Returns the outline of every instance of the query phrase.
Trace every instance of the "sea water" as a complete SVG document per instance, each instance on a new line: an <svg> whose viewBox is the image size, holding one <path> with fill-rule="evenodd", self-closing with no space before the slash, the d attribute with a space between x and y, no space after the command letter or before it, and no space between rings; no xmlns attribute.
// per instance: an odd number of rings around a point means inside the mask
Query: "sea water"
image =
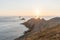
<svg viewBox="0 0 60 40"><path fill-rule="evenodd" d="M27 28L23 25L20 23L23 23L29 19L30 18L32 17L25 17L24 16L25 20L20 20L21 18L17 16L0 16L0 40L14 40L14 39L19 37L20 36L24 34L24 30L25 31L29 29ZM49 19L54 18L52 17L42 17L40 18L44 18L48 20Z"/></svg>
<svg viewBox="0 0 60 40"><path fill-rule="evenodd" d="M19 23L22 23L24 22L24 20L20 20L19 17L14 17L16 16L12 17L8 17L4 16L5 17L0 17L0 40L13 40L18 37L24 34L22 33L28 29L23 25Z"/></svg>

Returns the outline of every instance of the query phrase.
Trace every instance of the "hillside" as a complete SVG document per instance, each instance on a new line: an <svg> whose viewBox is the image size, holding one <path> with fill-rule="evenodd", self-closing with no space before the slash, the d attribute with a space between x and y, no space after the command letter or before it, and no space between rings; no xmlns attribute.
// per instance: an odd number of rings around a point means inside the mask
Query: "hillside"
<svg viewBox="0 0 60 40"><path fill-rule="evenodd" d="M49 20L46 21L45 19L38 19L40 18L36 19L33 18L22 24L24 24L28 29L29 27L29 30L25 32L23 36L20 37L15 39L16 40L60 40L59 37L60 39L60 18L58 17L54 17L56 18L53 18Z"/></svg>

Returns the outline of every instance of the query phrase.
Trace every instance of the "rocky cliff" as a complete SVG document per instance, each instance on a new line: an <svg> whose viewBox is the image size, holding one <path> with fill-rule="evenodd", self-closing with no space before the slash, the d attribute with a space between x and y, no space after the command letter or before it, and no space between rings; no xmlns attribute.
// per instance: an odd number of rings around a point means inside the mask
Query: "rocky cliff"
<svg viewBox="0 0 60 40"><path fill-rule="evenodd" d="M40 18L36 19L32 18L27 21L28 22L23 23L28 29L29 27L29 30L25 32L24 31L24 35L20 37L15 39L16 40L60 40L60 39L57 38L60 38L59 34L60 36L60 17L56 17L49 20L41 19Z"/></svg>

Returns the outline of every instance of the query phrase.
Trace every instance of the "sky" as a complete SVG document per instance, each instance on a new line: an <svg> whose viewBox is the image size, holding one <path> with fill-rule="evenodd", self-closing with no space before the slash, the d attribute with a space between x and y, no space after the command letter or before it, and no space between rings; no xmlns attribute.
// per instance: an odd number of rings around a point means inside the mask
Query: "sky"
<svg viewBox="0 0 60 40"><path fill-rule="evenodd" d="M39 8L39 15L42 16L60 16L60 0L0 0L0 16L35 16L37 8L38 10Z"/></svg>

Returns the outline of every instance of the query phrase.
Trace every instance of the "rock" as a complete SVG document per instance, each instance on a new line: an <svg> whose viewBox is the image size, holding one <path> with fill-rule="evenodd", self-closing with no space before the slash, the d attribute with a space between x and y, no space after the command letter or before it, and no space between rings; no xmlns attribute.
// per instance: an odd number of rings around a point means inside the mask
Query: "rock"
<svg viewBox="0 0 60 40"><path fill-rule="evenodd" d="M21 18L21 16L18 17Z"/></svg>
<svg viewBox="0 0 60 40"><path fill-rule="evenodd" d="M24 32L24 35L20 37L15 39L16 40L60 40L59 38L60 38L59 34L60 36L60 17L56 17L49 20L41 19L40 18L36 19L32 18L27 21L28 22L23 23L28 29L29 27L29 30Z"/></svg>
<svg viewBox="0 0 60 40"><path fill-rule="evenodd" d="M23 20L25 20L25 18L20 19Z"/></svg>

